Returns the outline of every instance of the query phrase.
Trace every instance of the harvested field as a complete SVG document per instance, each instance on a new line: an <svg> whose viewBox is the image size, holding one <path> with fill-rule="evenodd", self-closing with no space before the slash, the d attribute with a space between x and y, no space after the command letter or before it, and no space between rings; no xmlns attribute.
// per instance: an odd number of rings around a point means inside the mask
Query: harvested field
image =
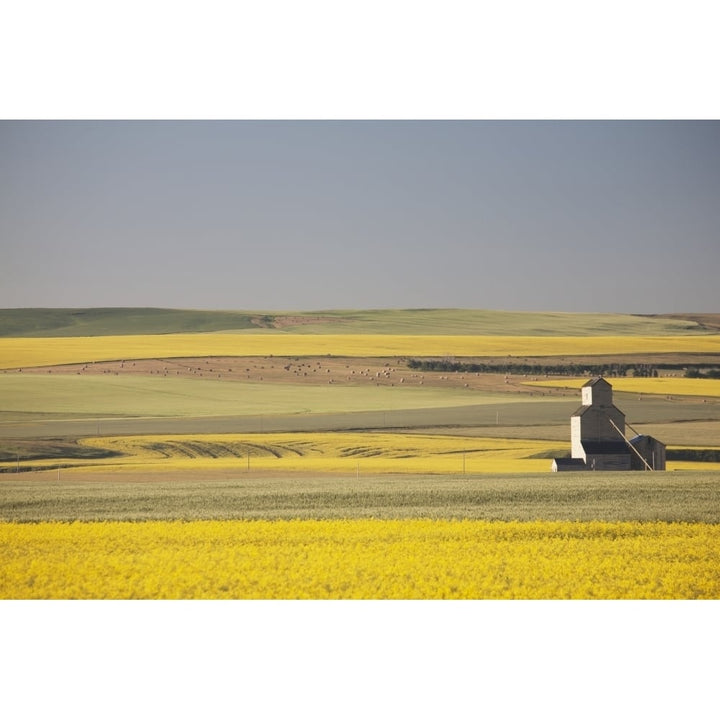
<svg viewBox="0 0 720 720"><path fill-rule="evenodd" d="M527 384L527 380L537 380L541 378L501 373L439 372L424 372L410 369L403 359L336 357L285 358L266 356L262 357L225 357L146 359L130 361L111 361L25 368L21 373L6 370L0 373L0 383L6 377L30 376L131 378L140 377L171 379L206 380L239 383L285 384L294 386L399 387L413 387L449 389L470 389L496 393L538 396L553 394L557 396L573 394L560 389L538 389Z"/></svg>

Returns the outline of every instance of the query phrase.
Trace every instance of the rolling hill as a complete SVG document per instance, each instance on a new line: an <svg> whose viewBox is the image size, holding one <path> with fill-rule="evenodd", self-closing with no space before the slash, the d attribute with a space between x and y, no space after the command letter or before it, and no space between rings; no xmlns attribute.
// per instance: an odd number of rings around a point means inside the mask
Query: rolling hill
<svg viewBox="0 0 720 720"><path fill-rule="evenodd" d="M311 312L218 311L128 307L124 308L34 308L0 309L0 337L56 337L198 333L349 334L550 336L629 335L645 335L649 336L717 333L720 328L717 315L652 315L540 312L517 312L465 309L334 310Z"/></svg>

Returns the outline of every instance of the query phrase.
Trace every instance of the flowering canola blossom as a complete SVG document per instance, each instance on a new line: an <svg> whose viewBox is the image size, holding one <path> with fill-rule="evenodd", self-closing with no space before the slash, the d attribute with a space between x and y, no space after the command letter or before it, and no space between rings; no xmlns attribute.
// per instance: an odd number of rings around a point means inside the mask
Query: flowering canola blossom
<svg viewBox="0 0 720 720"><path fill-rule="evenodd" d="M716 397L720 397L720 380L703 378L656 377L658 378L612 378L612 386L615 391L622 392L654 395ZM529 381L524 384L542 387L581 388L587 381L587 377L580 379L560 379L545 381Z"/></svg>
<svg viewBox="0 0 720 720"><path fill-rule="evenodd" d="M179 334L36 338L0 338L0 368L13 368L127 359L179 357L240 356L316 356L329 355L353 357L432 357L448 355L473 357L514 355L521 356L590 355L605 354L610 346L618 354L685 352L720 353L720 335L692 336L567 336L419 335L299 335L273 334L177 333Z"/></svg>
<svg viewBox="0 0 720 720"><path fill-rule="evenodd" d="M68 523L0 524L0 598L197 599L391 599L462 599L663 598L667 599L720 598L720 525L695 523L583 522L494 522L470 520L361 520L78 522Z"/></svg>

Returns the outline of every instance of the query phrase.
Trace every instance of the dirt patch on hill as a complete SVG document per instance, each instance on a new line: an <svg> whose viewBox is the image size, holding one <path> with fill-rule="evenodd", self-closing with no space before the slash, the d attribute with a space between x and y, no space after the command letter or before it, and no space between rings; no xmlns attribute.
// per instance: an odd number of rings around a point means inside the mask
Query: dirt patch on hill
<svg viewBox="0 0 720 720"><path fill-rule="evenodd" d="M345 321L340 318L325 316L319 316L265 315L251 318L251 323L259 327L263 328L282 329L295 326L332 323L341 323Z"/></svg>
<svg viewBox="0 0 720 720"><path fill-rule="evenodd" d="M692 313L688 314L682 313L676 314L667 314L651 315L647 317L668 318L678 320L687 320L691 322L697 323L702 330L713 332L720 332L720 313Z"/></svg>

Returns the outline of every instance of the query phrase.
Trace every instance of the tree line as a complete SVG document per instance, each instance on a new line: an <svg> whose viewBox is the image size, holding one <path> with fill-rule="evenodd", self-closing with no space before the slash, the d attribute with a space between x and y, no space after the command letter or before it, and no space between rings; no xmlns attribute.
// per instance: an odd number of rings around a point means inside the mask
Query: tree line
<svg viewBox="0 0 720 720"><path fill-rule="evenodd" d="M687 368L685 373L685 377L690 378L699 378L720 379L720 369L714 368L703 372L699 369L695 368Z"/></svg>
<svg viewBox="0 0 720 720"><path fill-rule="evenodd" d="M720 378L720 370L715 368L702 373L701 368L709 368L706 364L689 365L685 364L667 364L615 363L597 364L574 363L568 364L510 363L460 362L447 359L408 359L407 364L410 369L427 372L500 373L508 374L576 376L585 374L608 377L658 377L658 369L684 370L686 377Z"/></svg>

